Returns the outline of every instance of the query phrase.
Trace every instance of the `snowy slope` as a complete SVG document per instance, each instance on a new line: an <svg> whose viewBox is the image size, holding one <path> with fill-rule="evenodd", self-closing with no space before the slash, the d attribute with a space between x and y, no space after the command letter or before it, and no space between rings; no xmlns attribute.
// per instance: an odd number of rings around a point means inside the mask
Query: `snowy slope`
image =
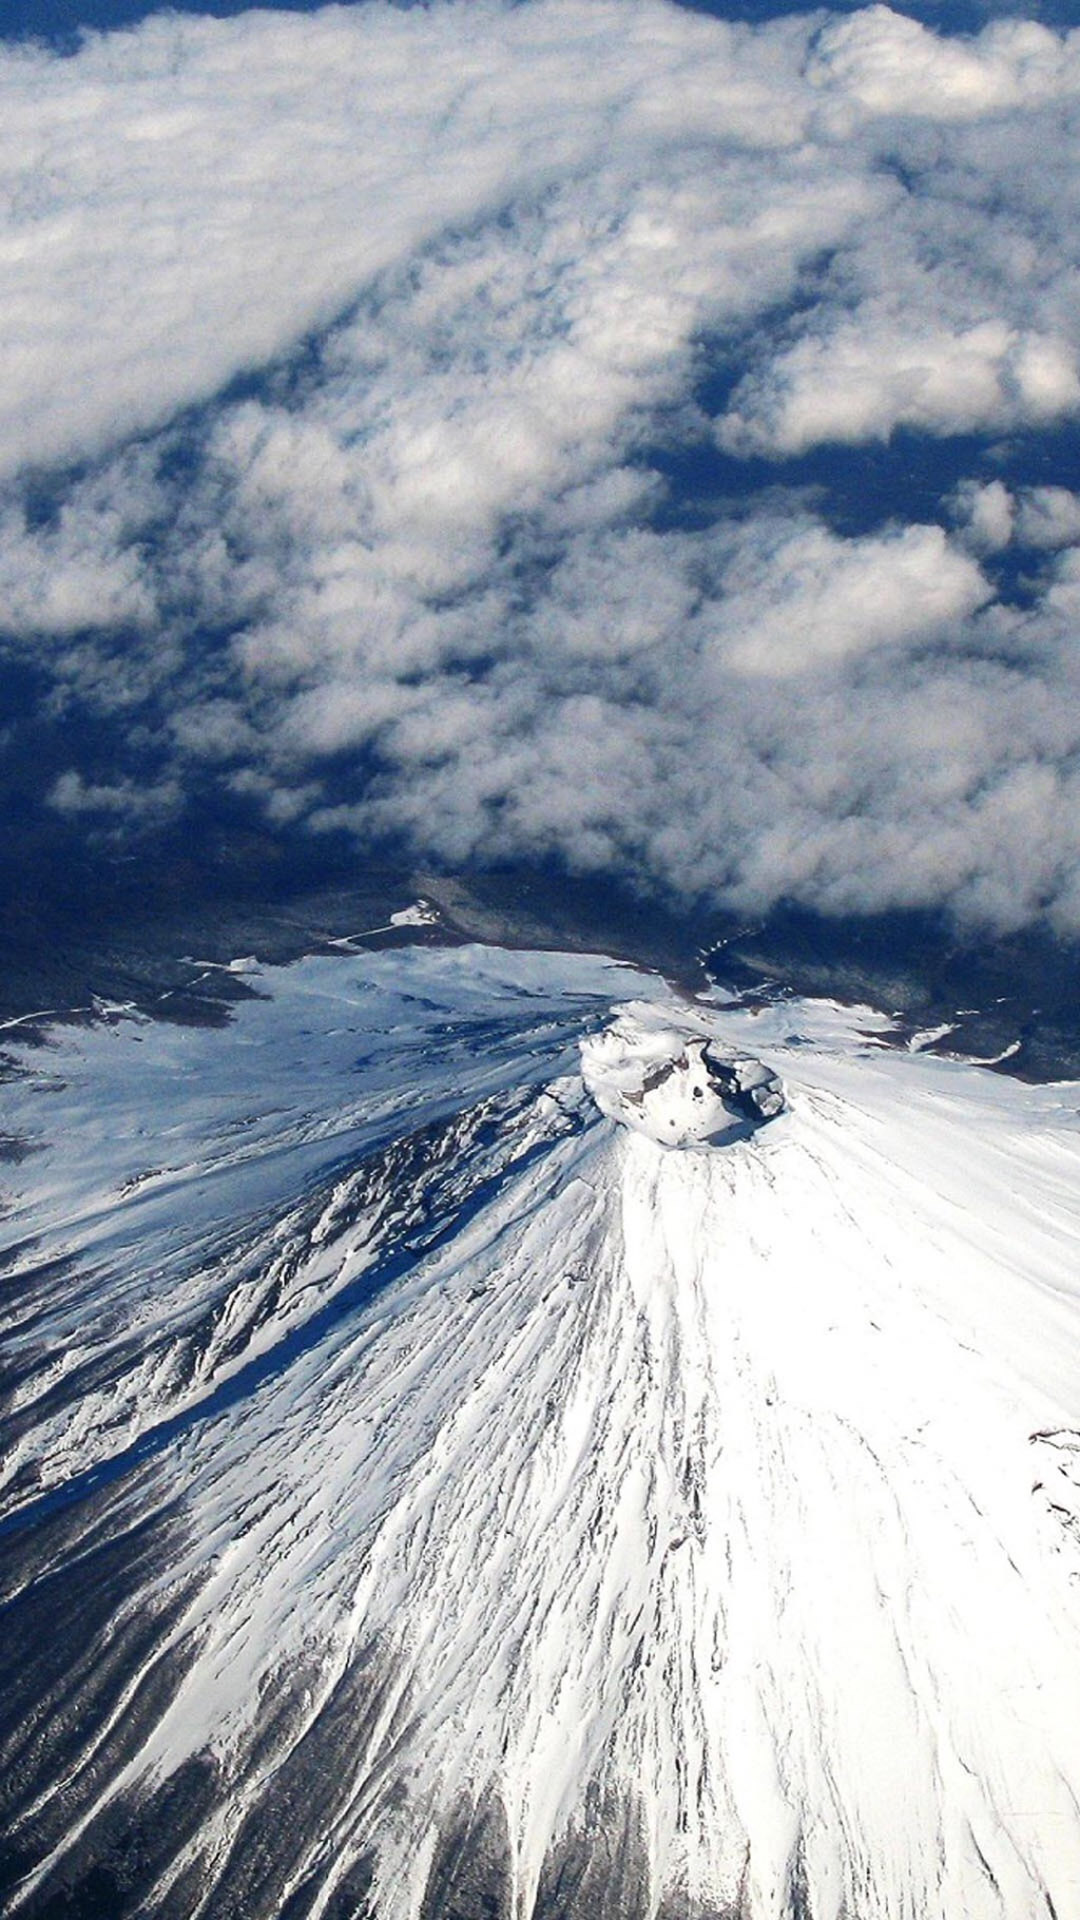
<svg viewBox="0 0 1080 1920"><path fill-rule="evenodd" d="M13 1912L482 1920L480 1916L793 1916L795 1920L1011 1920L1080 1914L1080 1129L1077 1087L1027 1087L973 1066L884 1047L885 1022L822 1003L746 1009L680 1001L660 982L593 960L468 950L314 960L270 976L225 1034L135 1024L61 1033L45 1055L26 1049L4 1128L35 1144L12 1180L5 1633L12 1660L2 1765L13 1808ZM703 1041L779 1076L787 1107L763 1125L676 1150L619 1114L611 1086L691 1100Z"/></svg>

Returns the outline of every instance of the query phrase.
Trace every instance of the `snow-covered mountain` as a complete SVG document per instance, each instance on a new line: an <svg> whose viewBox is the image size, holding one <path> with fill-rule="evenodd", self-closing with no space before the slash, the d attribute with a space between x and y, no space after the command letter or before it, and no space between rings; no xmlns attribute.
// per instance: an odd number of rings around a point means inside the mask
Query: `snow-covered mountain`
<svg viewBox="0 0 1080 1920"><path fill-rule="evenodd" d="M1040 1087L892 1044L886 1019L825 1003L691 1003L654 978L590 958L420 949L308 961L271 974L224 1032L127 1019L53 1031L45 1048L12 1042L5 1131L19 1141L7 1218L3 1750L11 1913L261 1920L531 1919L1031 1920L1080 1914L1080 1099L1075 1085Z"/></svg>

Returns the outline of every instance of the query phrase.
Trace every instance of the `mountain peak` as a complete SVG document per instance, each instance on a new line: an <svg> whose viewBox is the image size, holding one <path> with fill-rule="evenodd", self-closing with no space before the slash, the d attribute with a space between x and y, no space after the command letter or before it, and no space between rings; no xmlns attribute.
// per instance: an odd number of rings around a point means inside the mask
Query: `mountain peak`
<svg viewBox="0 0 1080 1920"><path fill-rule="evenodd" d="M671 1024L669 1007L658 1017L655 1009L643 1005L619 1012L601 1033L587 1036L581 1045L582 1077L601 1113L668 1148L728 1146L745 1139L785 1111L785 1097L780 1076L754 1057L725 1049L719 1038L688 1017L684 1024Z"/></svg>

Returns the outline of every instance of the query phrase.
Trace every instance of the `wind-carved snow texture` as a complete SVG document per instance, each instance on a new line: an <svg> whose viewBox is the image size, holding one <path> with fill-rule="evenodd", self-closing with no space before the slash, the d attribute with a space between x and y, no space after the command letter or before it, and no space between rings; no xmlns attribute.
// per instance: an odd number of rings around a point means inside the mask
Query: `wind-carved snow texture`
<svg viewBox="0 0 1080 1920"><path fill-rule="evenodd" d="M3 1781L11 1913L261 1920L787 1916L797 1920L1029 1920L1080 1912L1080 1441L1077 1088L1025 1086L965 1064L884 1046L886 1022L819 1002L757 1009L679 1001L661 983L596 960L468 950L341 956L268 975L225 1033L121 1021L18 1049L7 1127L32 1147L13 1170L8 1289ZM649 1098L672 1099L736 1063L774 1112L762 1122L674 1152L637 1123Z"/></svg>

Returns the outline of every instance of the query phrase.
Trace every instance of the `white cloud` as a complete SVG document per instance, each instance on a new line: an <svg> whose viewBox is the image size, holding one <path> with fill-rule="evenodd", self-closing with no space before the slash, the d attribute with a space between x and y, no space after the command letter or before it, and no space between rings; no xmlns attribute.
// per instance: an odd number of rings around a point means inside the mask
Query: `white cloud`
<svg viewBox="0 0 1080 1920"><path fill-rule="evenodd" d="M952 502L953 511L958 521L964 528L966 541L976 552L986 554L997 552L1007 547L1013 538L1016 515L1016 502L1010 491L1000 479L989 482L964 481L955 491Z"/></svg>
<svg viewBox="0 0 1080 1920"><path fill-rule="evenodd" d="M67 505L45 529L30 528L20 505L13 503L0 512L0 627L14 634L71 634L88 627L146 626L157 611L141 558L126 526L122 502L114 496L103 503L93 499L93 489L86 489L83 497Z"/></svg>
<svg viewBox="0 0 1080 1920"><path fill-rule="evenodd" d="M1075 411L1080 398L1075 349L1063 340L1015 331L999 318L950 329L867 303L852 322L841 322L823 336L807 335L742 383L717 431L720 446L737 454L796 455L819 443L885 440L900 426L942 435L1052 420Z"/></svg>
<svg viewBox="0 0 1080 1920"><path fill-rule="evenodd" d="M150 22L63 59L28 50L0 54L0 174L12 197L0 224L0 323L13 344L0 403L7 494L0 518L0 621L53 674L52 707L130 713L171 767L153 786L162 807L214 771L277 819L407 835L419 854L457 860L554 852L583 868L613 865L754 909L791 893L837 910L943 901L1001 923L1074 913L1080 855L1072 766L1080 749L1076 655L1078 507L1066 490L974 481L918 521L844 538L804 504L748 491L693 531L666 522L650 444L692 454L711 430L697 398L701 372L722 362L733 382L714 432L729 453L787 457L825 442L1034 428L1077 411L1080 153L1066 132L1080 100L1080 41L1006 22L967 42L942 41L884 9L734 28L652 0L458 0L444 7ZM1042 598L1025 614L996 605L979 561L1015 540L1051 553ZM127 774L91 780L72 768L51 792L61 812L122 815L136 803ZM223 398L225 382L273 363L253 398ZM23 469L55 495L43 520L23 490Z"/></svg>
<svg viewBox="0 0 1080 1920"><path fill-rule="evenodd" d="M1080 31L1062 37L1031 20L1007 20L988 27L976 40L939 38L915 20L875 4L846 19L829 21L817 41L808 73L828 101L838 100L849 113L858 108L867 116L904 116L944 123L982 118L1011 108L1037 108L1056 99L1074 97L1080 77Z"/></svg>
<svg viewBox="0 0 1080 1920"><path fill-rule="evenodd" d="M9 212L1 234L0 328L7 344L0 435L4 466L67 458L167 419L178 406L209 397L231 376L291 350L302 333L330 323L381 273L410 260L445 231L493 221L506 206L532 207L563 180L602 183L568 211L562 247L583 260L583 281L603 279L583 317L580 346L609 384L678 345L710 299L712 260L685 247L686 227L722 238L726 223L707 182L725 156L792 147L807 109L793 64L755 55L748 36L710 29L639 0L561 0L519 8L472 0L468 7L402 10L376 5L303 16L246 14L228 21L156 17L129 33L92 38L76 58L60 59L39 48L5 49L0 59L0 178ZM730 208L732 282L726 304L744 306L743 280L756 274L781 296L800 246L793 234L782 249L743 230L737 202ZM613 255L637 268L635 300L604 269ZM683 207L670 190L672 156L684 153ZM809 197L828 203L832 197L824 175Z"/></svg>
<svg viewBox="0 0 1080 1920"><path fill-rule="evenodd" d="M1044 486L1024 489L1020 496L1017 520L1017 538L1025 545L1038 549L1053 550L1080 544L1080 496L1063 487Z"/></svg>
<svg viewBox="0 0 1080 1920"><path fill-rule="evenodd" d="M843 541L817 525L792 531L786 527L773 542L751 539L727 576L713 616L726 667L753 676L790 676L849 661L881 648L922 645L927 639L960 629L966 618L991 597L991 589L974 562L949 545L940 527L913 526L878 537Z"/></svg>
<svg viewBox="0 0 1080 1920"><path fill-rule="evenodd" d="M58 777L49 792L48 803L56 812L66 816L85 815L122 818L125 825L141 824L169 817L177 811L183 797L177 781L169 780L140 785L130 780L96 783L86 782L77 770L71 769Z"/></svg>

